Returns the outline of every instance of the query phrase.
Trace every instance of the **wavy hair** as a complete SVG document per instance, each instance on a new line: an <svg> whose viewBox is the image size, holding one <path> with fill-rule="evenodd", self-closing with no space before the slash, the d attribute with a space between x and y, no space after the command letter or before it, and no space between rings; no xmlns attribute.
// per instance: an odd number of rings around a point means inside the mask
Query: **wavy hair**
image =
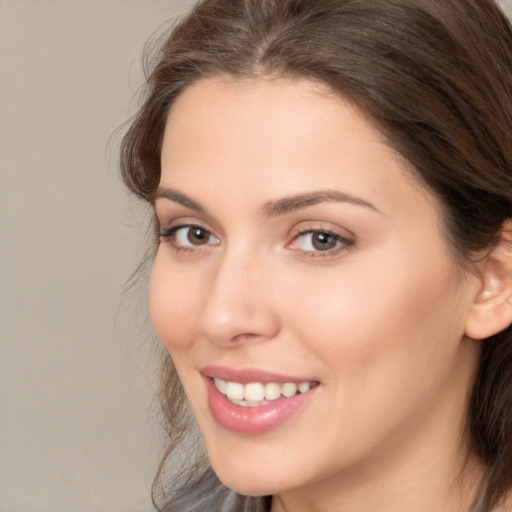
<svg viewBox="0 0 512 512"><path fill-rule="evenodd" d="M226 75L237 78L272 76L312 80L323 84L355 105L375 122L390 145L411 163L417 177L441 202L447 239L455 257L463 264L470 264L475 251L490 248L497 239L503 222L512 216L512 31L509 21L493 0L203 0L164 37L148 62L147 82L141 106L123 139L121 150L121 173L127 187L142 200L151 203L160 179L160 155L166 119L175 99L190 85L209 76ZM486 486L481 495L480 512L489 512L512 487L512 332L510 328L483 343L483 353L468 410L468 421L472 448L487 468ZM167 511L210 510L235 511L269 511L270 498L244 497L226 489L215 477L204 457L181 479L162 486L169 490ZM168 430L168 448L154 484L154 502L164 479L165 462L192 425L183 392L169 357L163 361L161 396L162 410Z"/></svg>

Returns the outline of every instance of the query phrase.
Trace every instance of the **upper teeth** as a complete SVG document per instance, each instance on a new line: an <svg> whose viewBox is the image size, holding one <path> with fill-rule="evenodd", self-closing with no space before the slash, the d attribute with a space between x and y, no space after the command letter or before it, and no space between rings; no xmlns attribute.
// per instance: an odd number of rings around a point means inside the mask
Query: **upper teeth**
<svg viewBox="0 0 512 512"><path fill-rule="evenodd" d="M312 383L308 381L297 384L289 382L282 384L271 382L265 384L257 382L246 384L245 385L237 382L225 381L218 378L214 378L214 382L217 389L229 399L233 401L240 401L257 402L275 400L281 396L288 397L294 396L297 392L302 393L306 392L312 387Z"/></svg>

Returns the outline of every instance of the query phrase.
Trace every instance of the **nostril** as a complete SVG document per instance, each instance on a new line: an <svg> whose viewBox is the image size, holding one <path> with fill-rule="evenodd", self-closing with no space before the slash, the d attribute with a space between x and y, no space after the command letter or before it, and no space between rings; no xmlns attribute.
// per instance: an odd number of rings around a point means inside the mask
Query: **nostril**
<svg viewBox="0 0 512 512"><path fill-rule="evenodd" d="M260 334L248 333L243 333L237 335L233 337L232 342L235 343L256 343L262 341L264 341L265 337Z"/></svg>

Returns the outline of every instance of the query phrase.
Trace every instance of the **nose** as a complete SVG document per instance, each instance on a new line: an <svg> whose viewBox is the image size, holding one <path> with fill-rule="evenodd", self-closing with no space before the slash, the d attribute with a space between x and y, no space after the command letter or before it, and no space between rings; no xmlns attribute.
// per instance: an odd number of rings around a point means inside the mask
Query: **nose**
<svg viewBox="0 0 512 512"><path fill-rule="evenodd" d="M200 315L199 324L199 329L202 334L213 343L224 346L233 346L243 343L256 343L272 339L277 335L280 329L279 316L270 299L272 292L268 284L270 280L263 264L256 258L249 258L239 254L225 255L219 263L208 289L208 293Z"/></svg>

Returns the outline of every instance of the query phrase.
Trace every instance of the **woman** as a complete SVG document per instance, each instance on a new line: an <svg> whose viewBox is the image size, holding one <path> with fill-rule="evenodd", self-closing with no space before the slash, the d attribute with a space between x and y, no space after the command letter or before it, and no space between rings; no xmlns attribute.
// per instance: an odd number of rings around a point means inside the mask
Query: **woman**
<svg viewBox="0 0 512 512"><path fill-rule="evenodd" d="M123 141L122 174L129 189L155 207L155 236L159 241L151 277L150 308L154 328L173 359L166 362L162 387L172 449L189 429L183 389L204 439L208 460L183 479L164 510L378 511L511 511L512 461L512 145L512 29L493 0L204 0L175 28L161 46L149 74L146 98Z"/></svg>

